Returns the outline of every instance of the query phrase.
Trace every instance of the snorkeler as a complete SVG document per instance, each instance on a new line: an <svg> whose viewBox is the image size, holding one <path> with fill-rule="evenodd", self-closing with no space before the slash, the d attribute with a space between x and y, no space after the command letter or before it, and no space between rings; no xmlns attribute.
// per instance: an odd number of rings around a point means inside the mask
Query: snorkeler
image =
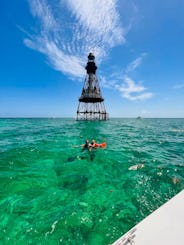
<svg viewBox="0 0 184 245"><path fill-rule="evenodd" d="M88 139L87 141L86 139L85 144L82 145L83 149L89 149L90 148L90 144Z"/></svg>
<svg viewBox="0 0 184 245"><path fill-rule="evenodd" d="M94 139L90 142L92 143L89 143L89 140L86 140L86 142L83 147L88 149L90 152L94 147L95 149L97 145Z"/></svg>
<svg viewBox="0 0 184 245"><path fill-rule="evenodd" d="M89 152L90 160L93 161L93 160L95 156L94 150L93 152L92 149L93 149L95 145L95 141L93 139L90 144L88 139L87 141L86 139L85 144L82 145L84 151L86 148Z"/></svg>
<svg viewBox="0 0 184 245"><path fill-rule="evenodd" d="M106 142L100 143L95 143L97 142L93 139L90 144L88 138L85 142L85 144L81 145L83 148L83 150L87 149L89 151L90 159L91 160L93 160L95 156L96 149L99 148L105 148L106 146Z"/></svg>
<svg viewBox="0 0 184 245"><path fill-rule="evenodd" d="M94 139L91 141L90 147L95 148L96 147L96 143Z"/></svg>

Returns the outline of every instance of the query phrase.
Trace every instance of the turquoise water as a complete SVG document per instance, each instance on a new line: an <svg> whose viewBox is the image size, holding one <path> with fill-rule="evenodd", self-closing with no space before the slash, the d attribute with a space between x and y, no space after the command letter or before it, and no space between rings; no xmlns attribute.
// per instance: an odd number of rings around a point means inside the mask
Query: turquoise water
<svg viewBox="0 0 184 245"><path fill-rule="evenodd" d="M80 122L70 119L0 119L0 241L4 244L70 244L103 245L110 244L141 220L177 193L184 188L184 119L114 119L104 122ZM107 147L90 152L82 150L80 146L87 139L94 139L98 142L107 142Z"/></svg>

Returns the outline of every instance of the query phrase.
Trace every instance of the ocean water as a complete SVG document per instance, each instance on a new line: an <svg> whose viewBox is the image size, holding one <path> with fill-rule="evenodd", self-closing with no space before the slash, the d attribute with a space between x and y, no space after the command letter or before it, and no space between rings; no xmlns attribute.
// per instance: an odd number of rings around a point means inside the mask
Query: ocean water
<svg viewBox="0 0 184 245"><path fill-rule="evenodd" d="M184 119L113 119L103 122L81 122L70 119L0 119L0 244L19 244L41 244L104 245L112 243L136 224L184 188ZM80 145L84 143L85 139L94 139L98 142L107 142L107 147L103 149L97 149L91 152L82 149Z"/></svg>

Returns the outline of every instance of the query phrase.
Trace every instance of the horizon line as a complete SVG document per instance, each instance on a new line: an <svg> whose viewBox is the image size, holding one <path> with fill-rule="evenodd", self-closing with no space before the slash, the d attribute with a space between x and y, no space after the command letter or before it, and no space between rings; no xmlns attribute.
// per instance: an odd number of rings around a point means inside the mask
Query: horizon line
<svg viewBox="0 0 184 245"><path fill-rule="evenodd" d="M36 117L38 116L26 117L21 116L15 117L8 116L6 117L0 117L0 119L75 119L76 121L76 118L71 116L69 117L52 117L54 116L46 117ZM134 116L130 117L109 117L109 119L184 119L184 117L141 117L137 116L133 117ZM80 121L99 121L97 120L77 120Z"/></svg>

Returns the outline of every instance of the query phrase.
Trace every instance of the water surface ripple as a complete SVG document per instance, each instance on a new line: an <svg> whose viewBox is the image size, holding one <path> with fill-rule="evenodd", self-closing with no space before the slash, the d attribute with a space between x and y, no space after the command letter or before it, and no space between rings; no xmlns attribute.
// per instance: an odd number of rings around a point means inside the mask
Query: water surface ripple
<svg viewBox="0 0 184 245"><path fill-rule="evenodd" d="M70 119L0 119L0 232L0 240L4 244L67 244L105 245L111 243L145 217L181 190L184 186L184 119L114 119L104 122L80 122ZM94 139L98 142L107 142L107 148L94 150L90 153L82 150L80 146L87 139Z"/></svg>

